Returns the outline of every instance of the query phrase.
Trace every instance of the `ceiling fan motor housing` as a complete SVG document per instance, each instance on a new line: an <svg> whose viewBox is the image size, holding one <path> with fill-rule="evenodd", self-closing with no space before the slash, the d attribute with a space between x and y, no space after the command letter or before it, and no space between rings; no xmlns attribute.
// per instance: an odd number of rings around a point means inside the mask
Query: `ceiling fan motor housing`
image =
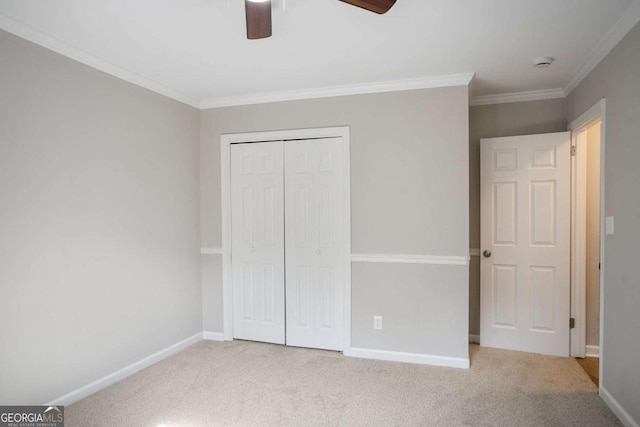
<svg viewBox="0 0 640 427"><path fill-rule="evenodd" d="M258 39L267 38L272 35L271 4L271 1L264 1L260 2L245 0L245 10L246 20L247 38L251 40Z"/></svg>

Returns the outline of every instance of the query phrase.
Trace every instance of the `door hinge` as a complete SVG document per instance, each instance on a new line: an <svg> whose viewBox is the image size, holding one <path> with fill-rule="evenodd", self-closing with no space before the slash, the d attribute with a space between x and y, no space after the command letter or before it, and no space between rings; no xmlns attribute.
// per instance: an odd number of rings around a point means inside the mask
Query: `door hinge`
<svg viewBox="0 0 640 427"><path fill-rule="evenodd" d="M576 156L576 146L574 145L572 145L570 151L570 155L572 156Z"/></svg>
<svg viewBox="0 0 640 427"><path fill-rule="evenodd" d="M576 328L575 327L575 318L570 318L570 323L569 321L570 329Z"/></svg>

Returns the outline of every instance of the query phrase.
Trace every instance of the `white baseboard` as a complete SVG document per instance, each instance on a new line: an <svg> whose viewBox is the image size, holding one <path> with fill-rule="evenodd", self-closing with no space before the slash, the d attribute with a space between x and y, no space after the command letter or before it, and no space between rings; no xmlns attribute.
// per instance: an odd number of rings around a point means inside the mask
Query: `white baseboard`
<svg viewBox="0 0 640 427"><path fill-rule="evenodd" d="M202 331L192 336L155 353L114 372L88 384L44 404L45 406L56 405L68 406L96 392L138 372L202 340Z"/></svg>
<svg viewBox="0 0 640 427"><path fill-rule="evenodd" d="M213 332L203 331L202 336L204 340L221 341L229 341L231 340L227 338L224 333L220 332Z"/></svg>
<svg viewBox="0 0 640 427"><path fill-rule="evenodd" d="M586 357L594 357L599 358L600 356L600 348L599 346L595 346L587 345L586 348Z"/></svg>
<svg viewBox="0 0 640 427"><path fill-rule="evenodd" d="M609 392L601 385L599 389L599 394L602 399L609 407L612 411L618 418L626 427L640 427L640 424L632 418L630 414L623 408Z"/></svg>
<svg viewBox="0 0 640 427"><path fill-rule="evenodd" d="M480 335L478 334L470 334L469 337L469 343L480 344Z"/></svg>
<svg viewBox="0 0 640 427"><path fill-rule="evenodd" d="M354 348L349 348L344 351L344 356L390 361L440 366L468 369L470 365L469 359L430 355L370 349Z"/></svg>

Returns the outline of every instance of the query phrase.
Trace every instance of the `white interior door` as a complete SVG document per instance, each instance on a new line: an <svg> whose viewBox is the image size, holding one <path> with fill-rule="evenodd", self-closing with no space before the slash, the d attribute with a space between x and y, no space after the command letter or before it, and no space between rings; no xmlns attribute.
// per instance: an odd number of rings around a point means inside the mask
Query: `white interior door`
<svg viewBox="0 0 640 427"><path fill-rule="evenodd" d="M343 243L345 239L344 208L344 175L345 170L341 138L285 142L285 170L286 264L286 297L287 345L339 350L343 350L344 300L344 264Z"/></svg>
<svg viewBox="0 0 640 427"><path fill-rule="evenodd" d="M232 248L233 314L233 338L285 344L284 256L283 142L265 142L263 143L235 144L231 145L231 202Z"/></svg>
<svg viewBox="0 0 640 427"><path fill-rule="evenodd" d="M564 356L569 355L570 279L570 133L561 133L501 138L482 139L481 145L481 345L531 352Z"/></svg>

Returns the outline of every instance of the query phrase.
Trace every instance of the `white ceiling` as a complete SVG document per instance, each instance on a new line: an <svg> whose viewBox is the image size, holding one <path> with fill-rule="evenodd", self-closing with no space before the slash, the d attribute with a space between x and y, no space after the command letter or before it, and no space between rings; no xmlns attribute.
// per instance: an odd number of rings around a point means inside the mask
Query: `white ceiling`
<svg viewBox="0 0 640 427"><path fill-rule="evenodd" d="M592 67L640 18L640 0L472 0L399 0L386 15L377 15L336 0L285 0L273 0L273 37L250 41L245 38L244 0L0 0L0 27L100 69L196 106L216 105L216 100L304 90L476 72L472 90L475 97L526 91L545 91L556 95L571 89L588 67ZM542 55L557 58L552 67L535 70L532 60Z"/></svg>

